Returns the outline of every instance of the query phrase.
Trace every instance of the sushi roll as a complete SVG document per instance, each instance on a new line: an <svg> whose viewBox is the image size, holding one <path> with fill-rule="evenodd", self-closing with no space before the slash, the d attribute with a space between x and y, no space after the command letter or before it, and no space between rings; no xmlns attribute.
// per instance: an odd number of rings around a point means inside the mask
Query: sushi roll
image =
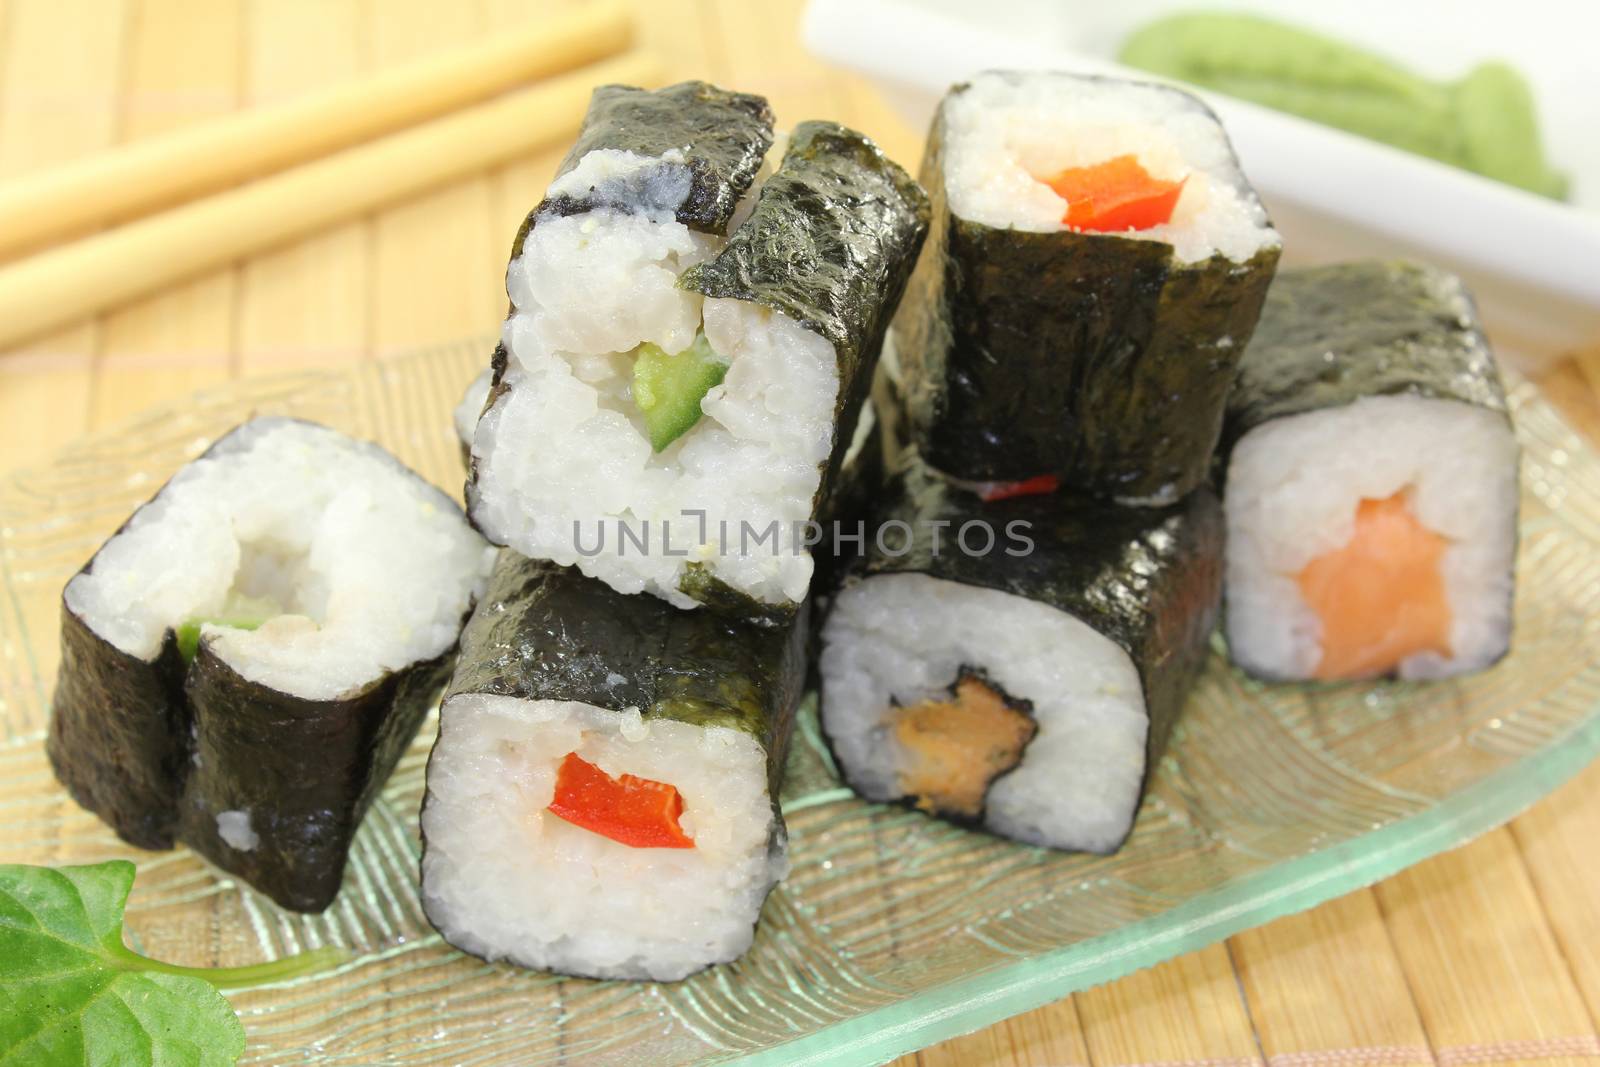
<svg viewBox="0 0 1600 1067"><path fill-rule="evenodd" d="M1286 272L1272 286L1257 334L1243 361L1228 413L1226 630L1231 657L1248 671L1268 679L1437 678L1484 669L1507 653L1511 636L1517 527L1519 451L1496 363L1478 324L1471 300L1458 277L1411 262L1364 262Z"/></svg>
<svg viewBox="0 0 1600 1067"><path fill-rule="evenodd" d="M674 980L744 953L766 895L787 871L786 837L775 799L804 674L805 615L789 626L756 627L707 612L678 610L655 598L624 595L575 571L504 552L481 605L464 631L460 661L441 706L439 736L429 761L423 812L422 896L428 918L449 943L481 957L587 977Z"/></svg>
<svg viewBox="0 0 1600 1067"><path fill-rule="evenodd" d="M1242 172L1218 119L1200 101L1178 89L1115 79L1046 72L989 72L951 90L934 118L920 177L935 206L929 240L894 325L904 375L911 437L930 465L966 482L1011 482L1052 475L1077 492L1134 504L1170 504L1204 481L1219 437L1228 387L1251 334L1280 252L1281 241Z"/></svg>
<svg viewBox="0 0 1600 1067"><path fill-rule="evenodd" d="M317 425L281 418L256 418L234 430L181 470L104 545L63 590L61 665L47 747L56 775L77 801L138 847L163 850L181 839L219 867L245 880L286 907L309 912L324 909L336 895L353 833L444 682L461 627L492 562L492 552L451 500L378 447Z"/></svg>
<svg viewBox="0 0 1600 1067"><path fill-rule="evenodd" d="M690 83L654 92L613 87L597 90L582 137L519 236L507 278L513 306L495 355L492 391L473 435L468 501L471 518L490 540L531 557L573 566L624 593L650 592L684 609L706 604L739 616L778 620L794 615L814 569L806 537L852 429L882 338L924 237L928 205L918 186L864 136L832 123L804 123L793 132L781 163L754 195L751 189L773 134L764 100Z"/></svg>
<svg viewBox="0 0 1600 1067"><path fill-rule="evenodd" d="M1129 508L1046 495L1015 496L990 504L944 480L918 462L903 459L865 524L864 552L850 563L827 611L820 638L821 723L846 781L870 801L897 801L1025 843L1100 853L1114 852L1127 836L1167 736L1205 659L1221 596L1223 519L1216 497L1203 487L1169 508Z"/></svg>

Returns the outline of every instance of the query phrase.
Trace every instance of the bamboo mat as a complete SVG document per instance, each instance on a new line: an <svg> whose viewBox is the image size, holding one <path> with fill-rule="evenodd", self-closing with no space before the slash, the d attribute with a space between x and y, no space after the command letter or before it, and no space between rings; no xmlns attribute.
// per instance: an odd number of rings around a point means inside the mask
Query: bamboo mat
<svg viewBox="0 0 1600 1067"><path fill-rule="evenodd" d="M901 1060L900 1065L1055 1067L1335 1067L1536 1063L1600 1066L1600 765L1509 826L1370 889ZM562 154L553 151L515 163L0 354L0 470L36 463L81 434L116 423L147 407L238 376L363 360L492 331L504 308L501 278L510 237ZM0 0L0 179L238 108L272 102L542 17L560 4L517 0ZM862 81L826 70L802 52L794 36L799 0L639 0L640 33L676 77L702 77L769 96L781 122L830 117L864 128L908 165L919 156L920 133L905 128ZM1596 384L1568 362L1547 374L1544 387L1581 427L1600 437ZM183 962L212 963L213 946L196 943Z"/></svg>

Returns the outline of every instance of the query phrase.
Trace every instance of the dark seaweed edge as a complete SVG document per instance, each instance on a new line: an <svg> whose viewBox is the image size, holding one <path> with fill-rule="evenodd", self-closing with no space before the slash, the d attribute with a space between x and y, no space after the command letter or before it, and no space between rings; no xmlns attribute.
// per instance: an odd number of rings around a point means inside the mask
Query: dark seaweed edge
<svg viewBox="0 0 1600 1067"><path fill-rule="evenodd" d="M684 153L683 163L661 162L662 168L686 171L689 195L675 211L676 220L698 231L723 235L739 202L753 182L772 144L774 117L768 101L762 96L724 90L703 81L687 81L656 90L613 84L596 87L574 145L557 168L556 180L572 172L589 152L605 149L628 151L647 158L659 158L674 150ZM601 207L633 208L639 200L592 187L585 198L560 195L549 198L533 213L541 217L579 214ZM518 255L534 216L530 215L519 232L513 256Z"/></svg>
<svg viewBox="0 0 1600 1067"><path fill-rule="evenodd" d="M1251 430L1272 420L1343 405L1371 395L1409 395L1460 402L1500 413L1511 421L1497 362L1480 325L1473 300L1459 277L1429 265L1406 260L1364 260L1284 271L1268 291L1254 342L1244 355L1229 403L1223 456Z"/></svg>
<svg viewBox="0 0 1600 1067"><path fill-rule="evenodd" d="M89 626L63 599L60 631L62 655L45 749L54 775L78 805L101 819L125 842L147 850L165 850L174 847L181 780L188 756L186 715L182 697L183 660L170 629L154 659L145 660L118 649Z"/></svg>
<svg viewBox="0 0 1600 1067"><path fill-rule="evenodd" d="M451 669L458 648L385 674L352 692L327 701L293 697L246 678L202 642L184 685L193 716L195 762L183 785L178 837L213 865L240 878L288 910L313 913L324 911L338 895L354 837L364 816L420 728ZM216 818L222 811L247 810L259 843L251 850L233 849L219 835Z"/></svg>

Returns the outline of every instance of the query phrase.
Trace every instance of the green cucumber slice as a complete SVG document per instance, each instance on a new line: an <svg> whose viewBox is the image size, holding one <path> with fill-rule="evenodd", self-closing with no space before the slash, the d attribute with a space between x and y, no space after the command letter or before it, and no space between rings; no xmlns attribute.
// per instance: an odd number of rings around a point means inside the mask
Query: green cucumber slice
<svg viewBox="0 0 1600 1067"><path fill-rule="evenodd" d="M205 617L186 620L175 627L175 635L179 651L186 663L192 663L197 652L202 627L208 624L252 631L259 628L268 619L259 616L249 617L236 617Z"/></svg>
<svg viewBox="0 0 1600 1067"><path fill-rule="evenodd" d="M694 426L702 416L701 402L709 390L722 382L729 364L712 349L703 332L698 332L689 349L670 355L654 343L644 343L634 350L633 399L644 419L653 451L659 453Z"/></svg>

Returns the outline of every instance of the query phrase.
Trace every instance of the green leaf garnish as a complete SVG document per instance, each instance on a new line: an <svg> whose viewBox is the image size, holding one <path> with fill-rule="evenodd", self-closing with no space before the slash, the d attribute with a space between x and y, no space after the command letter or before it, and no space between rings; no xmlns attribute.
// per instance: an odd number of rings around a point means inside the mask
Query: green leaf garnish
<svg viewBox="0 0 1600 1067"><path fill-rule="evenodd" d="M709 390L722 382L729 364L712 349L703 332L698 332L689 349L671 355L655 344L645 343L636 348L632 387L633 400L644 418L653 451L659 453L694 426L702 415L701 402Z"/></svg>
<svg viewBox="0 0 1600 1067"><path fill-rule="evenodd" d="M81 1067L86 1064L153 1065L160 1067L231 1067L245 1049L243 1027L219 989L241 988L290 979L332 966L345 956L341 950L326 948L267 963L233 968L190 968L160 962L135 953L123 943L123 915L136 870L131 861L57 868L0 864L0 1002L9 1006L0 1016L0 1067Z"/></svg>

